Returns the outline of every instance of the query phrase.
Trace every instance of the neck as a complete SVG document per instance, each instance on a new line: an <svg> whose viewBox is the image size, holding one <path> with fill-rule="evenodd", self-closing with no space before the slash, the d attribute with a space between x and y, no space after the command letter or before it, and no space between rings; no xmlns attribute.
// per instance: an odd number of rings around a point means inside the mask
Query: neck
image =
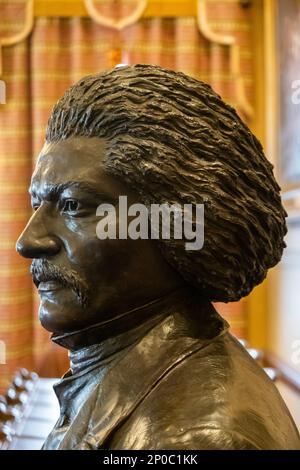
<svg viewBox="0 0 300 470"><path fill-rule="evenodd" d="M107 339L117 337L121 335L125 332L132 331L144 333L144 329L148 329L155 325L155 324L174 310L180 308L180 305L184 306L191 295L189 288L185 287L181 287L163 296L146 303L141 306L125 312L111 319L71 332L57 335L53 333L52 341L72 351L76 351L85 347L101 343ZM137 336L134 332L133 337Z"/></svg>

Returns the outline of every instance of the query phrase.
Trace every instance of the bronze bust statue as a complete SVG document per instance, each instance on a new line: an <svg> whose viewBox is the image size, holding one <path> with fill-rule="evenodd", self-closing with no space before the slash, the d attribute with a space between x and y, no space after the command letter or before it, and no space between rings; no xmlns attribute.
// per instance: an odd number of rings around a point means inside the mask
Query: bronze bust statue
<svg viewBox="0 0 300 470"><path fill-rule="evenodd" d="M56 425L44 444L45 449L300 449L300 439L295 424L274 385L228 330L228 325L213 308L212 301L235 301L246 295L265 278L268 269L280 261L284 245L286 214L282 206L278 186L259 142L237 115L208 85L182 74L149 65L123 66L82 79L68 90L55 106L48 122L45 144L39 156L32 178L30 190L34 212L17 243L17 249L22 256L33 259L31 271L41 299L39 314L42 325L51 332L53 341L69 350L70 369L55 386L61 412ZM97 231L99 203L117 207L121 196L126 196L130 205L175 204L204 205L204 244L199 250L187 250L184 238L99 237ZM125 222L120 214L110 222L116 230Z"/></svg>

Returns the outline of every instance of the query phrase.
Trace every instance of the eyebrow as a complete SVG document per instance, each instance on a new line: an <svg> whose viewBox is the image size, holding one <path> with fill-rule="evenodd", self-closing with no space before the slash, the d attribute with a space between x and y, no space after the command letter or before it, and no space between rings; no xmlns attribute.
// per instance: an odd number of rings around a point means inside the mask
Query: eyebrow
<svg viewBox="0 0 300 470"><path fill-rule="evenodd" d="M70 181L65 183L53 184L47 185L46 189L43 195L45 199L52 200L50 201L57 200L62 193L67 189L71 189L73 188L78 189L95 197L100 198L105 198L115 202L117 200L111 195L101 191L92 185L86 182L74 181ZM36 193L29 187L29 193L33 198L37 197Z"/></svg>

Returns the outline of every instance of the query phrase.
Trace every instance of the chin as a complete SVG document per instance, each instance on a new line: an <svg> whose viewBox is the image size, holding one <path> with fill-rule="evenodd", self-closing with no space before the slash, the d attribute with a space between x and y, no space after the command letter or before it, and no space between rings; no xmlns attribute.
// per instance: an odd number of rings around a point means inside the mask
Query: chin
<svg viewBox="0 0 300 470"><path fill-rule="evenodd" d="M70 333L88 326L87 318L89 317L88 312L83 309L79 304L72 305L68 304L68 308L46 300L42 300L39 309L39 320L43 328L52 333L61 334Z"/></svg>
<svg viewBox="0 0 300 470"><path fill-rule="evenodd" d="M50 311L42 307L40 307L39 312L39 320L43 328L52 333L65 333L65 327L64 322L63 322L58 318L59 316L54 312L50 310Z"/></svg>
<svg viewBox="0 0 300 470"><path fill-rule="evenodd" d="M71 289L62 289L58 291L44 293L40 295L39 318L41 325L47 330L52 333L68 333L85 327L89 316L89 310L82 306L77 297Z"/></svg>
<svg viewBox="0 0 300 470"><path fill-rule="evenodd" d="M61 333L59 334L67 333L73 330L77 330L77 325L74 325L74 319L66 317L66 311L64 308L64 314L61 308L56 308L56 306L52 304L50 305L44 305L44 302L41 302L39 310L39 320L43 328L52 333Z"/></svg>

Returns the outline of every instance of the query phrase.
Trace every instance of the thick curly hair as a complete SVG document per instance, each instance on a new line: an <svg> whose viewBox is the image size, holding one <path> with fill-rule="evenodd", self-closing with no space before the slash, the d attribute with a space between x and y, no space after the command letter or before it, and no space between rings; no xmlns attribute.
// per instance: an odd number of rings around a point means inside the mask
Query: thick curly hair
<svg viewBox="0 0 300 470"><path fill-rule="evenodd" d="M261 144L239 117L234 109L223 101L209 85L185 75L156 66L140 65L118 67L107 72L83 78L69 89L56 104L48 121L46 141L51 142L76 136L96 136L107 139L108 144L104 167L108 173L120 178L136 189L143 203L147 205L154 203L187 204L205 204L205 239L203 248L198 251L186 251L184 239L158 240L162 253L171 265L208 300L225 302L237 300L246 295L265 278L268 269L279 262L285 244L283 238L286 233L285 212L281 202L280 189L273 175L272 166L265 157Z"/></svg>

